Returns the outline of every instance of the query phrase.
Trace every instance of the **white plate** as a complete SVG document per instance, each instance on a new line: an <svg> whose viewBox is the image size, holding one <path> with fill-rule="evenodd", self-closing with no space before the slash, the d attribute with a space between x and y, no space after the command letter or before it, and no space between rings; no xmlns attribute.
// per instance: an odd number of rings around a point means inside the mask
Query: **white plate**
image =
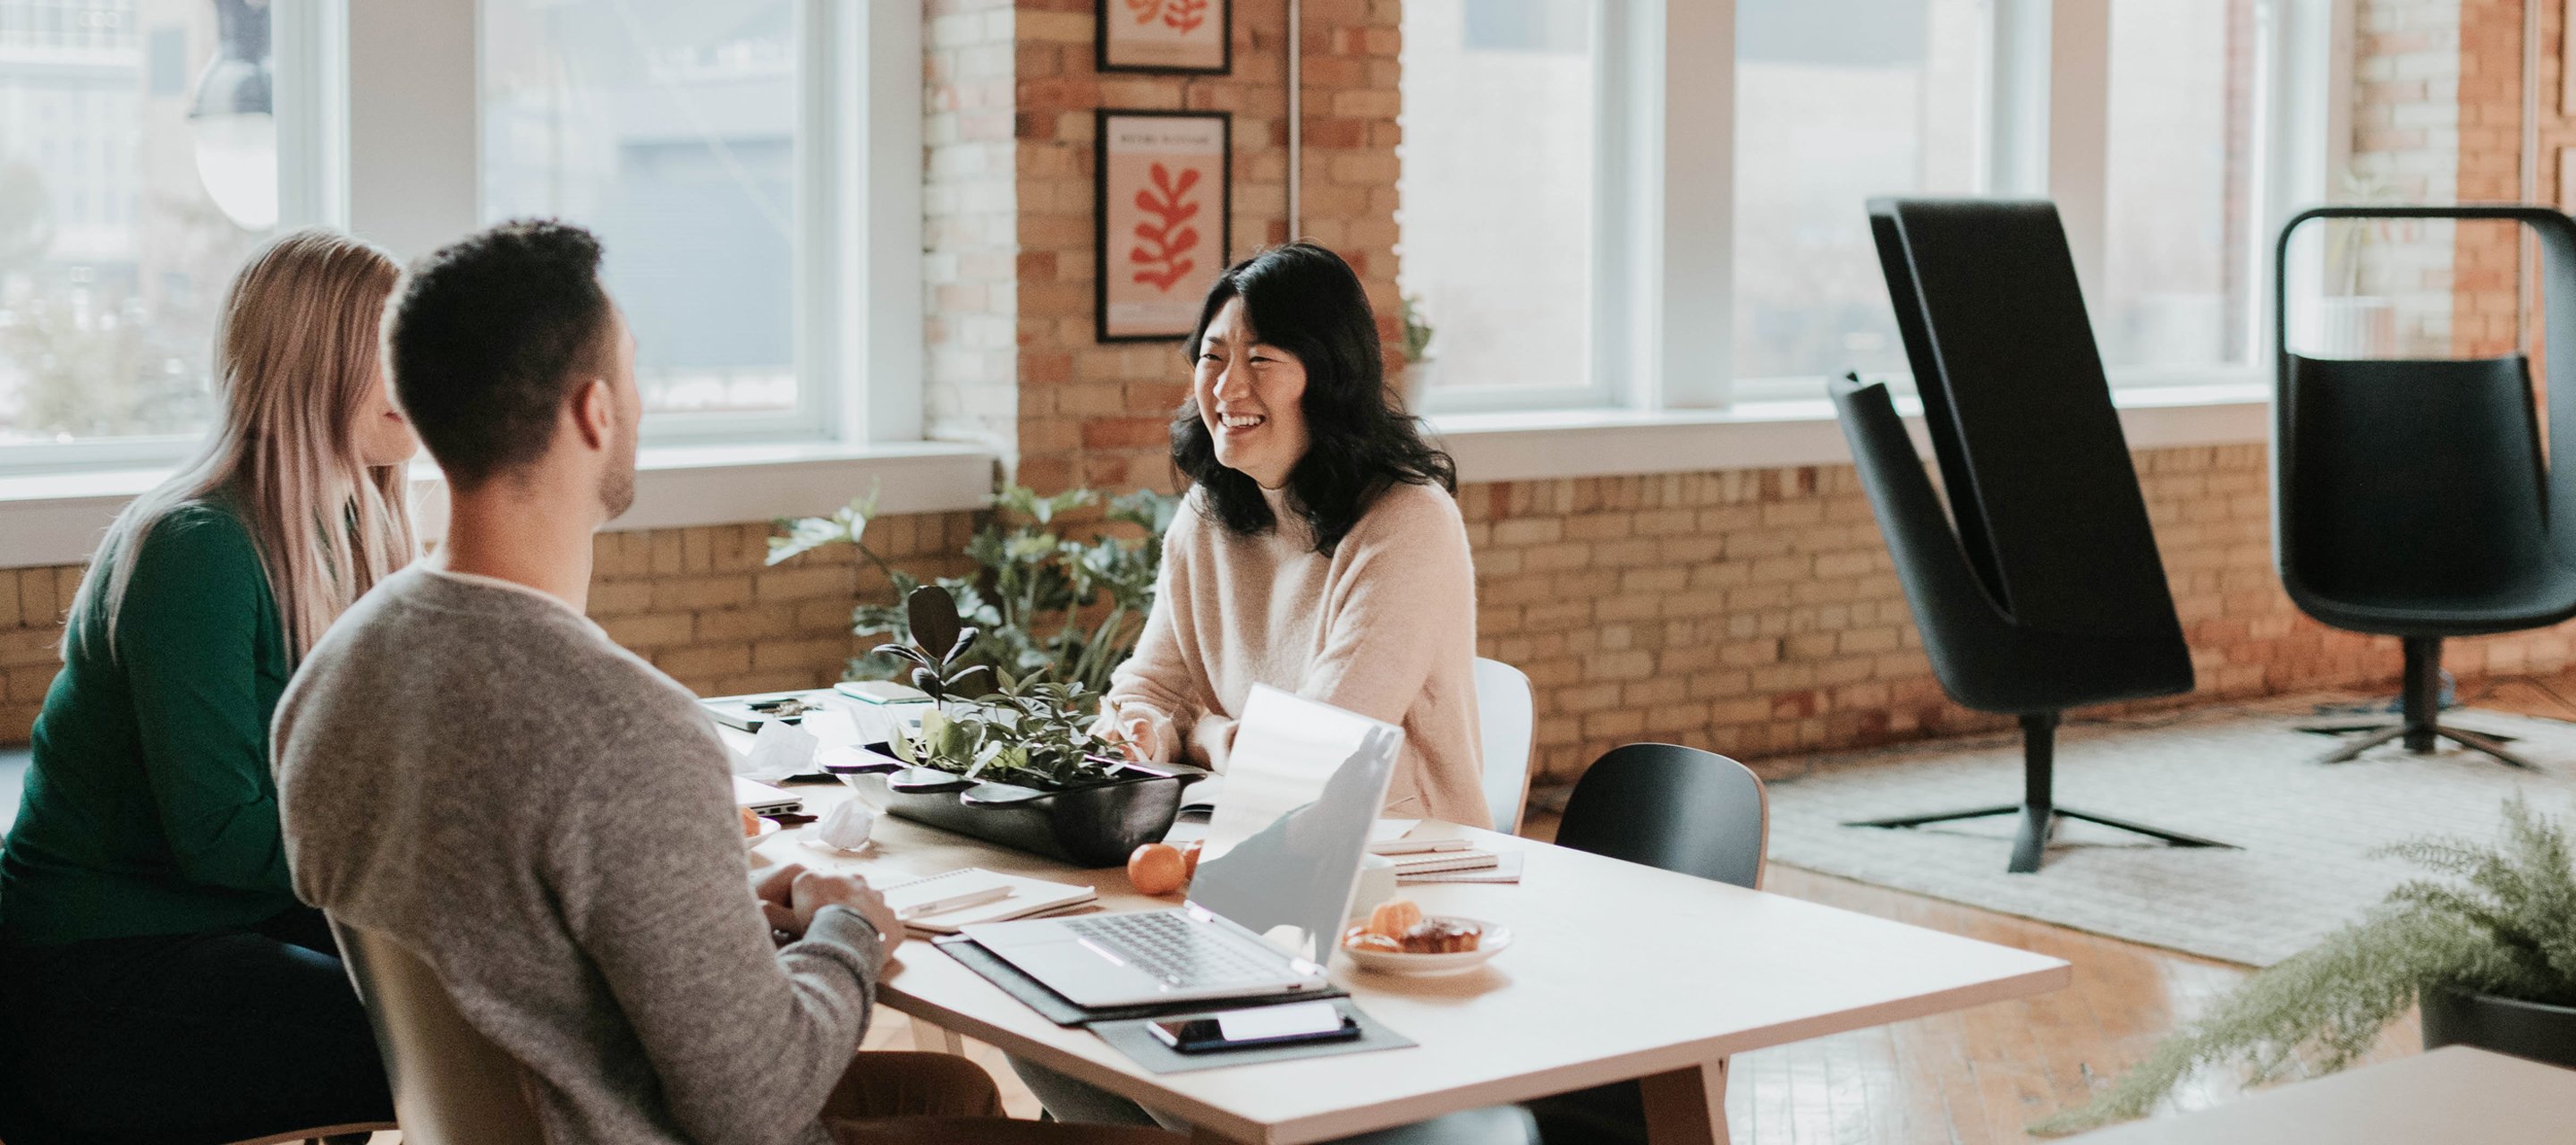
<svg viewBox="0 0 2576 1145"><path fill-rule="evenodd" d="M1513 935L1509 927L1456 916L1433 916L1429 921L1446 921L1475 925L1482 931L1478 948L1472 951L1430 954L1357 950L1342 946L1341 952L1362 970L1401 975L1427 975L1452 973L1470 969L1494 957L1510 945Z"/></svg>
<svg viewBox="0 0 2576 1145"><path fill-rule="evenodd" d="M760 828L757 834L745 836L743 841L746 850L754 849L781 831L782 825L775 820L763 817L759 819Z"/></svg>

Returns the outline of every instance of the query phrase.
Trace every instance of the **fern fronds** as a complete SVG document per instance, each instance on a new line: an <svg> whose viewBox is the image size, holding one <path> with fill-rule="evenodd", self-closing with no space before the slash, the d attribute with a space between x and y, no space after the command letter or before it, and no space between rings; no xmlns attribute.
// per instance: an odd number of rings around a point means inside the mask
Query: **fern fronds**
<svg viewBox="0 0 2576 1145"><path fill-rule="evenodd" d="M2082 1108L2053 1115L2028 1127L2035 1135L2061 1135L2144 1115L2198 1068L2226 1064L2242 1065L2251 1084L2274 1080L2303 1065L2320 1072L2337 1071L2368 1053L2387 1029L2429 990L2457 988L2539 1002L2561 1002L2576 995L2576 856L2562 822L2534 815L2519 796L2506 804L2504 838L2492 847L2434 840L2407 843L2381 851L2462 880L2461 885L2415 880L2396 889L2370 916L2327 937L2320 945L2248 978L2204 1017L2165 1039L2141 1062Z"/></svg>

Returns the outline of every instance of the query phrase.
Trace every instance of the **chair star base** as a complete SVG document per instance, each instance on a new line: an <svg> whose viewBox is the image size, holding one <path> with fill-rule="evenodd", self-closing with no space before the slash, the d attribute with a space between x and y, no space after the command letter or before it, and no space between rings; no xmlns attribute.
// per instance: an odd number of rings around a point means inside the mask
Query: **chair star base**
<svg viewBox="0 0 2576 1145"><path fill-rule="evenodd" d="M2036 873L2042 864L2043 851L2059 819L2077 819L2165 841L2175 846L2234 848L2230 844L2053 804L2054 733L2060 717L2054 711L2020 715L2024 743L2025 799L2020 803L1927 814L1845 822L1845 827L1912 828L1930 824L2004 815L2019 815L2021 819L2007 873Z"/></svg>

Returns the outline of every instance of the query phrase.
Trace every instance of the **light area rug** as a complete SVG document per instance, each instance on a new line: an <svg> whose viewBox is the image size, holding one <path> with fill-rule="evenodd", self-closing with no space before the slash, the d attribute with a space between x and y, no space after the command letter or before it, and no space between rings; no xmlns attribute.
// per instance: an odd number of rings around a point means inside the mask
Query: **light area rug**
<svg viewBox="0 0 2576 1145"><path fill-rule="evenodd" d="M2303 723L2361 721L2346 714L2319 719L2318 711L2350 697L2309 698L2070 724L2059 729L2056 804L2235 844L2235 849L2177 847L2080 821L2061 821L2040 873L2017 876L2004 872L2017 815L1899 830L1849 827L1844 822L2018 802L2023 788L2019 736L2005 733L1761 764L1770 792L1771 861L2252 967L2281 961L2363 914L2416 869L2372 851L2423 835L2492 839L2505 801L2520 791L2545 815L2576 813L2576 723L2473 710L2445 713L2452 726L2509 735L2536 770L2513 769L2451 744L2420 757L2392 744L2341 765L2315 763L2336 741L2296 730Z"/></svg>

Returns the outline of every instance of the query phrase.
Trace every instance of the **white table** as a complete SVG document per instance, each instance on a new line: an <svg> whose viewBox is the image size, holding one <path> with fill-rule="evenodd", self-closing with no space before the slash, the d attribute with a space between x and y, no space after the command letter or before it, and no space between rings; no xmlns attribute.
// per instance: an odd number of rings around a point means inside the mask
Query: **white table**
<svg viewBox="0 0 2576 1145"><path fill-rule="evenodd" d="M2452 1046L2417 1056L2290 1084L2211 1109L2124 1125L2071 1139L2067 1145L2272 1145L2289 1141L2315 1145L2420 1145L2455 1142L2482 1145L2562 1145L2576 1138L2576 1072L2472 1048Z"/></svg>
<svg viewBox="0 0 2576 1145"><path fill-rule="evenodd" d="M907 942L880 987L881 1002L918 1020L961 1033L1191 1121L1204 1141L1297 1145L1619 1080L1642 1078L1656 1145L1725 1141L1723 1062L1734 1053L2055 990L2070 982L2069 965L2054 958L1471 828L1425 822L1416 836L1456 835L1526 855L1520 885L1418 884L1403 889L1428 911L1508 923L1514 945L1478 971L1439 979L1361 974L1337 958L1334 973L1368 1012L1420 1047L1166 1075L1151 1074L1085 1031L1058 1027L925 942ZM1177 901L1136 895L1120 870L1081 871L889 816L864 857L832 858L785 832L760 846L760 856L900 878L974 866L1096 886L1104 909L1161 908ZM816 813L848 795L838 784L795 787Z"/></svg>

